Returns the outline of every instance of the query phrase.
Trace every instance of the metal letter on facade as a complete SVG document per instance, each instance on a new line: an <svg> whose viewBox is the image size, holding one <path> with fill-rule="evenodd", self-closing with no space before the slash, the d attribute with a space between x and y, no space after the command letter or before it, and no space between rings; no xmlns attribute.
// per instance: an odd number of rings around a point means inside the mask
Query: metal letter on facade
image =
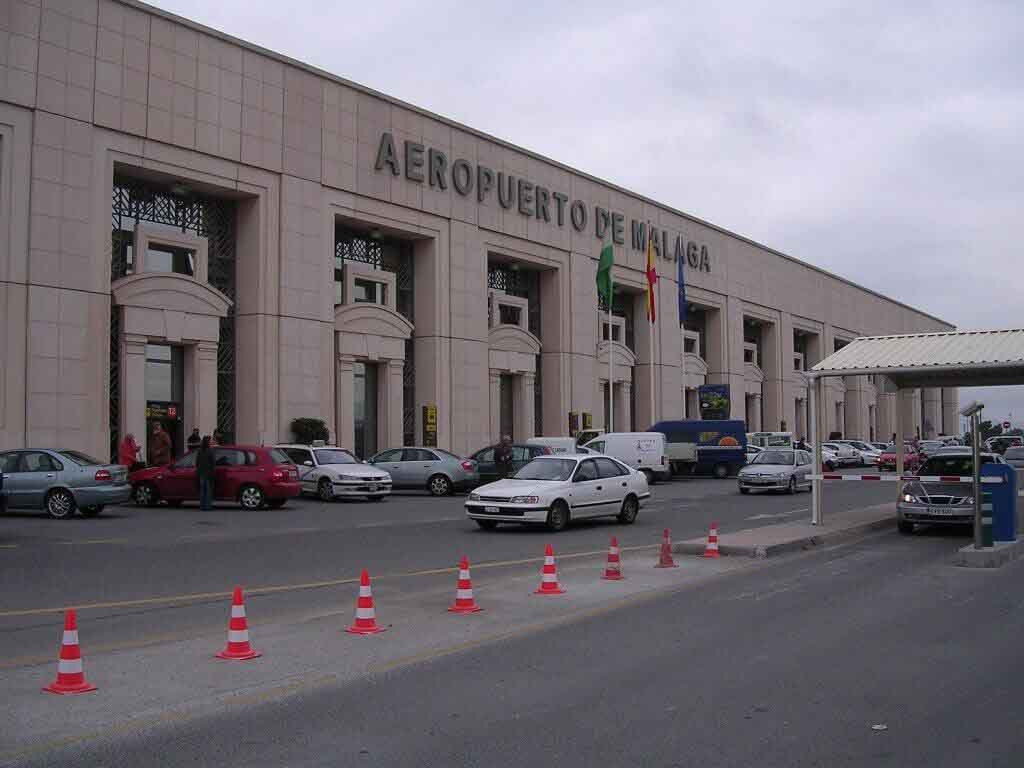
<svg viewBox="0 0 1024 768"><path fill-rule="evenodd" d="M400 172L399 164L396 156L393 138L391 132L384 132L381 137L375 164L375 170L381 170L386 164L391 170L393 175L398 176Z"/></svg>

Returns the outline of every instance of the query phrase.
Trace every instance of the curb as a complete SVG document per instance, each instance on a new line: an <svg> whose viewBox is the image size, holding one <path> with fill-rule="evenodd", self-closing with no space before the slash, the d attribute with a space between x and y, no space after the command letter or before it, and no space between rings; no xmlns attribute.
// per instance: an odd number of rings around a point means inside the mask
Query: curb
<svg viewBox="0 0 1024 768"><path fill-rule="evenodd" d="M731 545L722 541L729 536L720 534L719 552L724 556L743 556L762 559L797 551L802 551L857 538L872 532L894 527L894 516L887 517L831 531L808 535L785 541L767 545ZM672 545L673 553L696 555L703 555L706 543L702 540L690 540Z"/></svg>
<svg viewBox="0 0 1024 768"><path fill-rule="evenodd" d="M985 569L998 568L1024 555L1024 538L1011 542L996 542L991 548L975 549L973 543L961 548L958 552L955 564L962 567L971 568L981 568Z"/></svg>

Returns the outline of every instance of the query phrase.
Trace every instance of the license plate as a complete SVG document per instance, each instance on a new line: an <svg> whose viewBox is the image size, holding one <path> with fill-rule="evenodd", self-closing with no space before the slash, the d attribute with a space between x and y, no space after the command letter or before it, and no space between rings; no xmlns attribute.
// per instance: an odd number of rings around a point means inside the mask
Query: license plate
<svg viewBox="0 0 1024 768"><path fill-rule="evenodd" d="M953 516L960 513L958 510L950 508L932 507L928 507L928 515L939 516Z"/></svg>
<svg viewBox="0 0 1024 768"><path fill-rule="evenodd" d="M371 492L376 492L378 489L378 485L375 483L370 483L368 486L368 490Z"/></svg>
<svg viewBox="0 0 1024 768"><path fill-rule="evenodd" d="M488 514L498 514L501 510L497 507L493 506L484 506L484 512Z"/></svg>

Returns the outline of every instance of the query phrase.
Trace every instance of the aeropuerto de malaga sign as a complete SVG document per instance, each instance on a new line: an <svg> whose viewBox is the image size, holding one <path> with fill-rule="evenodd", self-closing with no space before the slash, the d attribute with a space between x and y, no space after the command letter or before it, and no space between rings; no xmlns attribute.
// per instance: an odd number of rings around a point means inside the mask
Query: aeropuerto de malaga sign
<svg viewBox="0 0 1024 768"><path fill-rule="evenodd" d="M376 171L390 170L394 177L403 176L410 181L445 190L451 186L457 194L467 197L475 193L477 201L481 203L495 195L500 206L506 210L517 210L520 215L564 227L567 221L576 232L583 233L589 226L590 208L586 202L515 176L460 158L450 162L446 153L414 141L404 140L400 157L392 132L382 132L375 163ZM690 268L706 272L711 271L708 247L684 238L681 234L675 235L673 249L669 249L669 233L646 222L630 219L631 246L634 250L645 251L650 237L657 257L671 261L684 260ZM597 239L603 240L610 228L613 243L625 246L625 218L623 214L597 206L593 206L593 232Z"/></svg>

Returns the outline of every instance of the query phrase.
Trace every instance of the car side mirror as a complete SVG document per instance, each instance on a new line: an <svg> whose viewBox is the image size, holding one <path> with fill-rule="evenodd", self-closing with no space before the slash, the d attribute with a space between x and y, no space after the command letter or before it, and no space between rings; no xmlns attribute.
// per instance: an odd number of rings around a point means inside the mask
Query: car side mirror
<svg viewBox="0 0 1024 768"><path fill-rule="evenodd" d="M312 467L314 463L310 460L305 460L303 463L304 466Z"/></svg>

